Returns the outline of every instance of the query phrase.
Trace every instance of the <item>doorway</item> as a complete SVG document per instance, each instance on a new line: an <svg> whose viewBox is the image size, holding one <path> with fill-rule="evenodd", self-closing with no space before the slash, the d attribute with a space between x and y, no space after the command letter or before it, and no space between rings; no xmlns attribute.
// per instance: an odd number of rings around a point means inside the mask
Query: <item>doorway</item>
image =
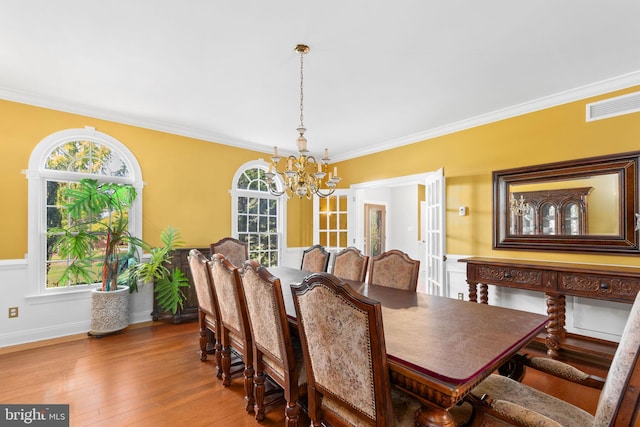
<svg viewBox="0 0 640 427"><path fill-rule="evenodd" d="M379 204L364 204L365 216L365 245L364 249L365 255L372 257L382 254L385 250L386 230L386 206Z"/></svg>

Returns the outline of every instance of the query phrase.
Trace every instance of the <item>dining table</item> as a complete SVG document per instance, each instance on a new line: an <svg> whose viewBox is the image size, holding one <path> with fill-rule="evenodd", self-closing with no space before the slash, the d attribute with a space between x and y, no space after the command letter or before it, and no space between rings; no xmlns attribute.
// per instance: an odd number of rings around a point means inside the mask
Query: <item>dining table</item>
<svg viewBox="0 0 640 427"><path fill-rule="evenodd" d="M419 399L423 406L416 412L415 425L421 427L454 427L455 423L449 409L460 402L480 382L507 362L542 331L549 320L547 315L534 313L496 306L481 304L417 292L402 290L360 282L343 280L358 293L380 302L382 310L383 325L391 383ZM291 291L291 284L299 284L311 273L297 269L282 266L268 268L269 272L281 281L286 313L292 327L297 327L295 308Z"/></svg>

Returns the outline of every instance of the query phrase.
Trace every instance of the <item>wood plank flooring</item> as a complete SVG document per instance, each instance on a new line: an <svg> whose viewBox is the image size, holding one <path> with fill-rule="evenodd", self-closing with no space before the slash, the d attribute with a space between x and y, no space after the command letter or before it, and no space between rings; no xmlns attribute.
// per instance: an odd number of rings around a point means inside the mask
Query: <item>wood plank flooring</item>
<svg viewBox="0 0 640 427"><path fill-rule="evenodd" d="M158 322L131 327L119 334L100 338L80 336L62 340L54 340L44 346L37 344L0 349L0 404L70 404L70 426L77 426L233 426L283 426L284 404L275 405L267 409L267 419L259 425L252 416L243 411L243 389L241 379L236 377L229 388L224 388L215 376L215 362L211 356L207 362L199 362L197 324L192 322L177 325ZM599 392L578 386L569 386L529 370L523 381L582 407L591 413L595 411ZM303 416L300 426L309 425L308 417Z"/></svg>

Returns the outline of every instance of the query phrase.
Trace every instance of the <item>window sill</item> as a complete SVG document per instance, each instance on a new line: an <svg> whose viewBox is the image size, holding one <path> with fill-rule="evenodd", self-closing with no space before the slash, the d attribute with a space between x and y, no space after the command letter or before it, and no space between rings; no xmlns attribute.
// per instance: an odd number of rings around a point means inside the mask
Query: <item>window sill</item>
<svg viewBox="0 0 640 427"><path fill-rule="evenodd" d="M68 301L85 300L90 298L91 291L97 288L97 285L83 287L82 289L71 289L48 291L38 294L26 295L25 298L26 302L30 304L42 304Z"/></svg>

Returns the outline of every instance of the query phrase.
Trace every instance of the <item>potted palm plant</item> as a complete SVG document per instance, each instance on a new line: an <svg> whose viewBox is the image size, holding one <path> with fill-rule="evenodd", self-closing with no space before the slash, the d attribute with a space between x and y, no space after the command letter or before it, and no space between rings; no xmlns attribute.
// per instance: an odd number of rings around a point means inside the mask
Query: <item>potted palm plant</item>
<svg viewBox="0 0 640 427"><path fill-rule="evenodd" d="M133 276L131 283L139 281L143 283L149 283L153 282L158 306L165 310L170 311L174 314L177 312L178 308L182 309L185 297L181 288L190 286L187 278L179 268L175 267L171 269L169 267L172 256L170 252L182 245L181 236L180 231L168 225L161 233L160 238L163 246L157 247L145 247L150 253L149 259L146 262L137 264L127 271Z"/></svg>
<svg viewBox="0 0 640 427"><path fill-rule="evenodd" d="M170 226L163 230L161 237L164 246L155 248L130 233L128 212L138 194L131 184L101 183L94 179L81 179L79 183L63 190L62 195L66 202L62 208L69 214L66 227L52 228L49 233L55 237L53 248L60 257L69 261L60 278L62 282L92 284L98 282L102 285L92 291L91 327L89 334L99 336L122 330L129 325L129 293L137 290L138 281L145 283L153 282L159 306L175 313L184 300L181 287L188 286L188 280L179 269L168 270L167 265L170 261L170 251L181 244L179 231ZM149 262L139 262L142 250L150 252Z"/></svg>
<svg viewBox="0 0 640 427"><path fill-rule="evenodd" d="M61 192L66 202L63 208L68 216L66 227L51 228L50 233L55 236L54 251L70 261L61 276L61 281L76 284L81 283L92 284L97 282L102 284L92 292L92 314L90 335L102 335L124 329L129 324L128 301L129 286L118 277L138 262L138 249L144 247L145 243L130 233L128 213L137 195L135 188L131 184L102 183L94 179L83 179Z"/></svg>

